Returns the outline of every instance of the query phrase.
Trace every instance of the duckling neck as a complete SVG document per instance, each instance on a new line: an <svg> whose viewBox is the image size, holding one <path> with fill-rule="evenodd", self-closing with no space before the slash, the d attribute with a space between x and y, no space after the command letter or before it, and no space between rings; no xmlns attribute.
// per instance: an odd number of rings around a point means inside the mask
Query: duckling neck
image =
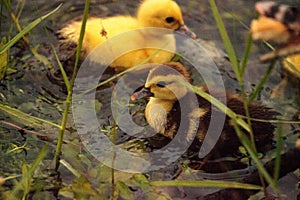
<svg viewBox="0 0 300 200"><path fill-rule="evenodd" d="M143 39L144 45L149 48L149 47L153 47L155 48L151 48L146 51L147 55L149 56L153 54L158 50L156 49L165 49L161 52L154 57L151 61L152 62L156 63L160 63L169 62L174 55L174 53L171 53L176 51L176 43L174 35L172 30L168 29L161 29L148 27L151 29L140 29L138 30ZM168 52L164 52L164 50L170 51ZM166 60L164 61L162 62L162 60ZM159 60L154 60L157 59Z"/></svg>
<svg viewBox="0 0 300 200"><path fill-rule="evenodd" d="M170 111L171 111L173 106L175 102L173 101L155 98L153 97L151 97L146 107L145 114L146 119L150 126L157 132L163 132L164 130L164 128L167 122L167 116Z"/></svg>
<svg viewBox="0 0 300 200"><path fill-rule="evenodd" d="M173 38L174 36L174 31L170 29L163 28L157 27L143 27L143 25L139 24L138 25L139 31L142 36L143 34L143 37L148 39L155 40L155 39L158 40L163 41L164 39Z"/></svg>

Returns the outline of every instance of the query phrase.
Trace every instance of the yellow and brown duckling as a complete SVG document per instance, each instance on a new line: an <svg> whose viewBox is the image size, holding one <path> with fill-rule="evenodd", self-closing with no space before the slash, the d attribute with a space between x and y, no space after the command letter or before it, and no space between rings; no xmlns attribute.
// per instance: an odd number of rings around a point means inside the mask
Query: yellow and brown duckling
<svg viewBox="0 0 300 200"><path fill-rule="evenodd" d="M148 123L156 132L158 136L162 135L167 140L173 138L177 132L179 127L183 125L187 135L195 128L192 120L199 119L199 126L196 132L196 144L203 140L209 127L211 119L212 109L219 115L223 115L223 113L212 106L210 102L197 95L183 84L182 81L192 82L189 74L182 64L175 62L171 62L164 65L159 65L150 70L144 88L134 93L130 98L134 101L141 98L149 98L145 111L145 116ZM241 144L230 122L230 118L226 116L224 126L220 137L212 152L210 153L210 157L217 157L237 153L238 148ZM264 122L252 121L252 127L255 137L256 144L259 152L265 152L272 147L274 126L268 122ZM273 111L265 106L256 103L252 103L249 108L251 118L270 120L276 118L277 113ZM227 106L237 114L245 116L244 104L241 98L236 95L230 94L226 94L227 101ZM196 95L196 107L194 107L195 102L191 102L192 97ZM202 90L208 93L209 91L203 87L198 87ZM216 124L213 126L223 126L223 124ZM186 119L180 120L183 115ZM151 144L160 143L155 141ZM158 137L153 137L155 139Z"/></svg>
<svg viewBox="0 0 300 200"><path fill-rule="evenodd" d="M91 52L96 46L115 36L128 31L151 27L168 29L183 32L192 38L196 38L196 35L188 29L183 20L181 9L175 1L171 0L144 0L139 6L136 17L128 16L119 16L104 18L100 18L94 17L88 18L83 43L83 56L85 56ZM142 46L154 40L162 45L168 40L170 41L170 45L168 49L175 50L175 41L174 36L151 33L145 35L145 32L138 33L124 40L124 37L120 43L119 42L120 47L129 45L131 47ZM129 68L139 63L144 60L156 51L157 49L142 48L144 49L135 50L120 57L111 64L111 67ZM74 48L78 42L82 21L73 21L57 32L61 41L61 49ZM174 54L168 51L161 51L153 57L147 62L151 63L162 63L170 61ZM113 48L117 49L116 44Z"/></svg>
<svg viewBox="0 0 300 200"><path fill-rule="evenodd" d="M270 1L264 1L256 3L255 8L260 15L258 19L252 21L251 26L251 33L254 40L260 40L271 41L280 44L275 51L268 54L263 55L261 58L262 61L267 61L276 57L284 57L283 64L284 70L293 76L300 79L300 17L300 9L296 7L289 6L284 4L280 4Z"/></svg>

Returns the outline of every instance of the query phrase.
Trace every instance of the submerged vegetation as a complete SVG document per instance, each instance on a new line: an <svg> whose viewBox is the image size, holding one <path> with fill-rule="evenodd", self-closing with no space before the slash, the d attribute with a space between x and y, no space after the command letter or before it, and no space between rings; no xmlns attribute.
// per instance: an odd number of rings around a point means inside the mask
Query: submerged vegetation
<svg viewBox="0 0 300 200"><path fill-rule="evenodd" d="M206 99L230 117L236 133L242 144L239 154L236 158L224 158L225 161L236 161L242 164L242 169L222 171L214 176L202 169L193 168L192 162L185 157L167 169L146 173L131 173L119 171L108 167L96 160L82 145L73 122L71 108L73 88L77 70L80 65L80 56L86 21L90 10L90 0L86 0L84 5L81 31L74 64L72 74L68 74L60 60L61 52L57 52L56 43L47 20L57 17L62 9L61 3L44 15L36 6L36 19L23 25L21 23L25 6L29 3L25 0L14 2L10 0L1 0L0 85L0 139L1 150L0 155L0 199L46 199L61 198L86 199L171 199L175 196L190 198L200 196L208 199L212 197L226 198L233 194L237 197L259 199L263 196L275 196L279 199L284 199L284 195L290 190L282 191L279 186L280 178L291 172L299 178L299 150L294 146L299 134L299 97L295 93L281 96L274 100L267 100L271 107L275 107L281 115L278 120L266 121L276 124L277 128L274 134L275 148L265 155L257 152L248 107L255 100L266 101L262 94L271 87L269 82L280 76L274 72L281 60L275 57L268 65L264 74L259 74L261 79L252 84L250 93L245 79L247 70L252 58L253 42L249 33L243 48L243 54L237 53L235 39L229 36L228 29L224 24L224 18L228 18L236 23L244 23L232 13L222 13L214 0L209 0L209 10L213 15L233 72L235 84L239 86L238 91L243 100L246 116L240 116L230 110L221 102L193 86L187 86L200 96ZM125 147L130 151L147 151L147 146L141 138L134 139L123 136L114 121L110 119L104 119L111 122L102 130L116 143L121 142L117 139L120 135L129 141ZM62 78L63 86L31 88L41 84L48 74L58 68ZM43 47L44 44L34 43L31 39L30 35L37 27L42 28L43 34L38 34L47 38L49 49ZM114 80L134 69L130 69L103 80L98 86L109 84ZM95 100L95 110L100 111L110 99L106 100ZM104 87L103 93L97 94L103 98L106 91ZM295 91L299 90L297 86L291 86ZM294 190L299 192L299 188L290 188Z"/></svg>

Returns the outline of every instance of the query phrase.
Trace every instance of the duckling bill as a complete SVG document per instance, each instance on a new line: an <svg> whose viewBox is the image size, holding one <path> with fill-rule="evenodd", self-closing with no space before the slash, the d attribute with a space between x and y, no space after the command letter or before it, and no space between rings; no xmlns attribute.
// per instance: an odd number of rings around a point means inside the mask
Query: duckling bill
<svg viewBox="0 0 300 200"><path fill-rule="evenodd" d="M200 96L195 94L180 82L185 81L191 82L191 78L185 68L179 63L171 62L164 65L160 65L150 70L144 88L132 94L131 99L134 101L141 98L147 98L148 102L145 109L145 117L148 123L158 134L158 136L170 140L175 136L183 121L186 126L185 131L188 132L196 127L190 122L195 119L195 115L198 115L199 125L197 129L194 145L200 144L205 137L210 125L212 109L217 109L211 103ZM210 155L214 157L223 156L230 154L238 153L238 148L241 144L231 123L231 119L227 115L224 124L215 124L212 126L223 126L222 133ZM255 138L256 145L259 152L265 152L272 148L274 125L268 122L261 122L253 120L251 124ZM249 104L250 117L258 119L271 120L276 118L277 113L266 106L255 103ZM237 114L245 116L244 104L241 98L236 95L230 94L226 94L227 102L227 106ZM190 95L196 95L197 103L197 109L189 110L194 102L189 102ZM154 147L161 148L155 140L157 137L150 138ZM166 74L168 68L174 69L177 73ZM203 87L198 87L202 90L209 93L207 89ZM223 115L222 111L216 111L217 115ZM185 104L181 106L180 102L184 99ZM186 119L181 120L182 116Z"/></svg>
<svg viewBox="0 0 300 200"><path fill-rule="evenodd" d="M119 16L104 18L91 17L87 20L85 34L83 41L82 52L82 57L84 57L90 53L95 47L107 40L115 36L129 31L152 27L153 28L163 28L183 33L192 38L196 38L196 36L184 23L181 10L177 3L172 0L144 0L139 6L136 17L128 16ZM168 36L161 34L154 34L150 33L146 35L137 31L137 34L133 37L128 38L119 43L120 47L126 45L132 47L147 45L150 41L148 40L154 41L162 45L167 41L171 42L167 48L173 51L161 51L147 62L152 63L160 63L169 62L174 55L176 45L174 35ZM61 44L61 51L76 47L79 38L81 26L82 25L81 21L71 21L64 27L58 31ZM142 48L131 52L119 57L110 66L114 68L118 67L125 68L129 68L139 63L147 58L154 53L157 49ZM74 56L74 51L68 56L66 60Z"/></svg>

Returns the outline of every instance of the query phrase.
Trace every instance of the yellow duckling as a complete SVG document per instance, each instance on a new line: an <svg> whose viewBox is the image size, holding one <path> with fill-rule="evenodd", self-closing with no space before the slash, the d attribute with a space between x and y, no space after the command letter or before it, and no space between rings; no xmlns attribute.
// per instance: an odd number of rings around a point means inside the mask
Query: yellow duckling
<svg viewBox="0 0 300 200"><path fill-rule="evenodd" d="M175 1L171 0L144 0L140 5L138 9L136 18L129 16L120 16L105 18L92 17L87 20L86 29L83 44L83 56L85 56L91 52L95 47L114 36L133 30L150 27L170 29L183 32L192 38L196 38L196 35L185 26L180 7L179 7ZM167 49L173 51L173 52L165 51L161 51L149 60L149 63L162 63L170 61L174 54L175 46L175 40L173 35L163 35L160 33L150 33L145 36L145 31L126 38L123 38L119 44L114 44L113 50L118 50L117 46L121 47L130 45L133 49L137 46L145 45L154 41L163 44L167 41L169 42ZM156 51L158 49L149 49L145 48L143 49L135 50L120 57L113 62L110 66L115 67L129 68L139 63L144 60ZM73 21L57 32L62 42L61 46L64 48L68 48L72 44L77 44L81 27L81 21Z"/></svg>
<svg viewBox="0 0 300 200"><path fill-rule="evenodd" d="M171 62L164 65L160 65L153 68L150 71L143 89L134 93L131 97L133 101L140 98L150 97L145 110L145 116L148 123L159 135L163 135L165 139L172 139L178 131L179 126L188 126L184 129L189 135L189 131L195 129L193 120L199 120L199 126L197 130L196 137L198 142L203 140L207 132L211 121L212 107L211 103L187 88L182 82L185 81L191 82L191 78L183 65L175 62ZM238 152L238 147L241 145L233 127L230 122L230 118L226 116L224 126L222 124L218 125L223 127L221 135L210 156L216 157L231 154ZM272 141L274 126L270 123L252 121L252 127L255 137L257 148L259 152L265 152L272 147ZM277 113L262 105L254 103L248 106L251 118L263 119L267 120L274 119ZM231 94L227 94L227 106L237 114L245 116L243 100L236 95ZM190 97L196 95L196 105L195 109L189 110L194 102L190 101ZM213 108L217 115L222 115L222 112ZM208 92L207 88L199 87L203 91ZM184 116L187 118L182 121L180 116ZM154 147L160 142L154 141ZM180 105L180 101L185 103ZM170 68L175 70L171 71Z"/></svg>
<svg viewBox="0 0 300 200"><path fill-rule="evenodd" d="M300 79L300 54L293 54L295 55L291 55L285 58L282 63L283 63L284 69L292 75L297 78Z"/></svg>

